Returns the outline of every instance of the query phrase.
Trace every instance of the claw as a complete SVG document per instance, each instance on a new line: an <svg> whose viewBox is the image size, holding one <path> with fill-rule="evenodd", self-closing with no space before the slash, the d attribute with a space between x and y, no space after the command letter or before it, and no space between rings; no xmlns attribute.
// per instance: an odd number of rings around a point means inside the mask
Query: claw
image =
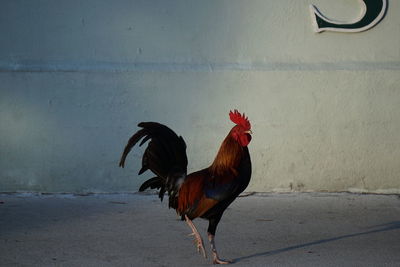
<svg viewBox="0 0 400 267"><path fill-rule="evenodd" d="M193 236L195 236L194 240L193 241L196 247L198 253L201 253L206 259L207 257L205 250L203 241L201 237L196 235L197 234L193 234Z"/></svg>
<svg viewBox="0 0 400 267"><path fill-rule="evenodd" d="M214 258L213 263L214 264L230 264L234 262L231 260L222 260L218 258Z"/></svg>
<svg viewBox="0 0 400 267"><path fill-rule="evenodd" d="M194 236L194 240L192 241L194 242L197 249L197 252L203 254L204 258L207 258L206 252L204 248L204 244L202 239L196 228L191 220L185 215L185 218L187 223L192 230L194 232L188 235L189 236Z"/></svg>
<svg viewBox="0 0 400 267"><path fill-rule="evenodd" d="M203 242L199 243L198 243L197 247L199 254L201 249L201 253L202 253L204 258L207 259L207 257L204 247Z"/></svg>

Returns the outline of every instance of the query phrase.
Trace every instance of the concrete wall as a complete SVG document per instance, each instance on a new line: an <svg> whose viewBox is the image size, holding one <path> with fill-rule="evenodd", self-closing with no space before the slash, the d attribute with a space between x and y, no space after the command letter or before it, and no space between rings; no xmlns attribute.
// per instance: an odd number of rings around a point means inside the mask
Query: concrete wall
<svg viewBox="0 0 400 267"><path fill-rule="evenodd" d="M254 169L252 181L247 191L342 191L400 193L400 15L400 1L390 1L385 19L371 30L360 33L313 33L309 4L316 4L323 13L335 19L352 20L360 14L360 0L271 0L247 1L233 0L113 1L99 0L77 1L21 1L9 0L0 2L0 191L87 192L116 192L135 191L145 178L136 176L140 163L140 148L130 155L126 170L117 167L122 149L139 122L151 120L163 122L183 136L188 144L189 170L193 171L206 166L212 161L220 144L232 125L227 116L230 109L237 108L251 118L254 134L250 148Z"/></svg>

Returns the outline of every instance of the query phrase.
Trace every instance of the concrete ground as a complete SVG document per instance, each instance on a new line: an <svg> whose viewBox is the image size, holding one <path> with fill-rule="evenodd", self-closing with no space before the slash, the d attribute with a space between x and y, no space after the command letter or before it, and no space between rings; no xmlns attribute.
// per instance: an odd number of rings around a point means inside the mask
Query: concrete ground
<svg viewBox="0 0 400 267"><path fill-rule="evenodd" d="M210 259L205 260L197 253L189 235L190 230L184 222L178 221L174 211L168 209L166 203L161 203L155 195L122 194L78 196L74 195L1 194L0 199L0 266L210 266ZM225 213L217 230L216 244L222 257L235 260L234 266L400 266L400 198L396 196L317 193L294 193L292 194L264 194L238 198ZM194 221L203 237L209 254L209 248L206 233L207 222L199 219Z"/></svg>

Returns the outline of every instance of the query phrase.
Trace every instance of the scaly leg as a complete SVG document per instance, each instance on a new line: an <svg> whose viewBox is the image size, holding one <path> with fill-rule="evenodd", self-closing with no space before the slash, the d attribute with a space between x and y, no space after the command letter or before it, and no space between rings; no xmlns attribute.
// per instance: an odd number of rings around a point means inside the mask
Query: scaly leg
<svg viewBox="0 0 400 267"><path fill-rule="evenodd" d="M210 233L208 233L208 238L211 246L211 250L213 255L213 263L216 264L229 264L233 262L234 261L226 260L221 260L218 256L218 255L215 244L215 236Z"/></svg>
<svg viewBox="0 0 400 267"><path fill-rule="evenodd" d="M189 235L193 235L195 238L194 243L195 241L197 248L197 250L200 254L200 250L204 257L207 258L207 256L204 247L203 241L195 226L191 220L185 214L185 218L186 222L190 228L191 228L193 233Z"/></svg>

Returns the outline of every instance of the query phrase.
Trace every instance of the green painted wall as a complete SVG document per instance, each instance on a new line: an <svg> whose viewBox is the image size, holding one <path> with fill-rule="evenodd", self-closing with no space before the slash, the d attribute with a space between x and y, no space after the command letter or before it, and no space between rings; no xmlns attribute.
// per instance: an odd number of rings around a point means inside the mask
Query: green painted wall
<svg viewBox="0 0 400 267"><path fill-rule="evenodd" d="M138 122L151 120L163 122L184 137L188 146L189 170L194 171L207 166L213 159L221 142L232 125L228 118L229 110L235 108L245 112L251 120L254 134L250 148L254 169L252 181L247 191L339 191L400 193L400 23L400 2L391 0L385 18L373 29L360 33L313 33L309 4L315 4L327 16L340 20L352 20L360 15L360 2L347 0L215 1L92 1L1 1L0 6L0 31L3 35L0 50L0 192L29 191L52 192L134 192L146 177L137 178L140 162L141 148L129 156L126 170L118 168L118 160L126 141L135 130Z"/></svg>

